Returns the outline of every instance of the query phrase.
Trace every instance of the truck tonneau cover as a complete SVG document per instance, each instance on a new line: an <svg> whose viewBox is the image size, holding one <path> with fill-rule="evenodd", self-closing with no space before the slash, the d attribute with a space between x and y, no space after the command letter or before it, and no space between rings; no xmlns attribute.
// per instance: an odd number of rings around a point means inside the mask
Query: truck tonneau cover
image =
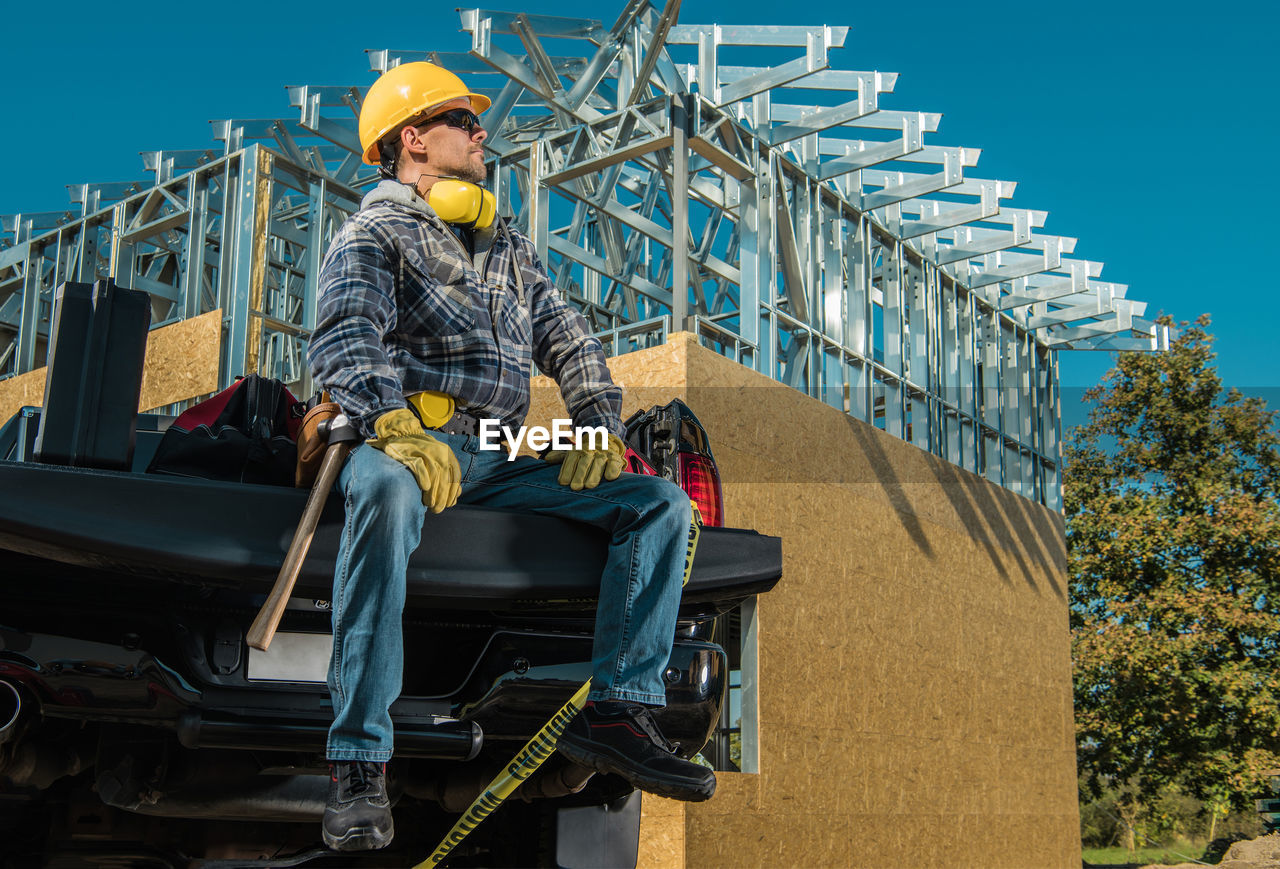
<svg viewBox="0 0 1280 869"><path fill-rule="evenodd" d="M275 578L308 495L305 490L177 477L83 469L22 462L0 462L0 581L22 580L6 563L30 562L25 556L102 571L267 592ZM425 519L422 542L407 571L411 603L488 610L525 607L583 609L595 600L607 548L603 532L569 521L536 515L459 506ZM704 528L684 602L729 602L770 589L781 576L781 540L743 529ZM294 593L299 596L328 599L344 513L340 499L330 495Z"/></svg>

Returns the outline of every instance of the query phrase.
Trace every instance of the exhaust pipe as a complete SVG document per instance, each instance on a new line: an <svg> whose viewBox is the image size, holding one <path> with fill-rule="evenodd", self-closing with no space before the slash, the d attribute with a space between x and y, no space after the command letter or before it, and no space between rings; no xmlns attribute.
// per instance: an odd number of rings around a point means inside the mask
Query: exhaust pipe
<svg viewBox="0 0 1280 869"><path fill-rule="evenodd" d="M431 777L416 777L412 764L403 780L404 792L414 798L436 801L444 811L456 814L464 812L501 770L501 766L485 763L479 763L457 767ZM512 797L530 803L533 799L562 797L582 791L594 774L594 770L571 763L557 755L555 760L551 761L522 784Z"/></svg>
<svg viewBox="0 0 1280 869"><path fill-rule="evenodd" d="M78 746L65 740L46 740L31 728L25 727L23 721L25 705L18 687L9 681L0 680L0 781L18 787L33 786L40 789L48 788L55 780L79 773L84 767Z"/></svg>
<svg viewBox="0 0 1280 869"><path fill-rule="evenodd" d="M16 687L9 682L0 680L0 745L5 744L16 735L18 721L22 711L22 704L21 697Z"/></svg>
<svg viewBox="0 0 1280 869"><path fill-rule="evenodd" d="M234 821L312 821L322 817L328 797L329 774L294 773L264 774L255 759L243 752L222 751L204 752L176 759L157 770L154 757L122 743L111 750L124 752L115 756L109 751L96 771L95 789L104 804L139 814L161 817Z"/></svg>

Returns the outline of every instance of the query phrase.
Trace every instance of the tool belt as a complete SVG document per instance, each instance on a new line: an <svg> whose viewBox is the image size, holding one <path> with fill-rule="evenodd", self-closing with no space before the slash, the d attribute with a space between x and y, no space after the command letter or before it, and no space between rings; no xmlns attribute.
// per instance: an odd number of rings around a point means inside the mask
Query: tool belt
<svg viewBox="0 0 1280 869"><path fill-rule="evenodd" d="M407 396L407 400L411 408L427 430L435 430L445 433L478 436L480 419L475 415L457 408L454 398L444 393L429 391L424 391Z"/></svg>
<svg viewBox="0 0 1280 869"><path fill-rule="evenodd" d="M480 429L480 417L464 411L456 410L451 418L443 424L434 429L444 433L478 436Z"/></svg>
<svg viewBox="0 0 1280 869"><path fill-rule="evenodd" d="M408 396L408 403L426 429L451 434L479 436L480 417L457 408L454 399L446 394L434 392L423 392ZM323 401L307 412L299 428L295 487L310 488L316 479L325 453L326 443L319 433L320 423L329 421L341 413L339 406L331 401Z"/></svg>

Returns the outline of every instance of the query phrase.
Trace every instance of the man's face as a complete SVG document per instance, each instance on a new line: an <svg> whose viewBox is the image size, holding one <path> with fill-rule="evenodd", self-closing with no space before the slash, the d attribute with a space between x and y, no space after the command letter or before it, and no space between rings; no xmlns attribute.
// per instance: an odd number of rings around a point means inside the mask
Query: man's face
<svg viewBox="0 0 1280 869"><path fill-rule="evenodd" d="M423 143L427 160L424 171L442 176L452 176L474 183L483 183L487 176L482 144L487 136L486 131L477 124L470 133L440 116L454 109L472 110L470 102L467 98L459 98L442 105L434 116L417 127Z"/></svg>

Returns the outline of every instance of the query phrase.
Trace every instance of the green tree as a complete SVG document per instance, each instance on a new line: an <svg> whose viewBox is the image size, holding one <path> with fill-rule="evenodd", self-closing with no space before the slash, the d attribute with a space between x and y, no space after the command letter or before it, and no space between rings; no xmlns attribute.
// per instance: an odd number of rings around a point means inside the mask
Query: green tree
<svg viewBox="0 0 1280 869"><path fill-rule="evenodd" d="M1069 559L1078 757L1082 777L1095 797L1106 786L1123 789L1128 804L1119 807L1130 823L1140 813L1139 803L1175 784L1210 807L1213 822L1233 808L1243 808L1264 791L1263 770L1280 766L1280 585L1280 453L1273 412L1263 402L1223 388L1215 368L1207 315L1184 328L1166 354L1121 354L1116 367L1086 396L1093 404L1088 423L1072 432L1064 451L1064 501Z"/></svg>

